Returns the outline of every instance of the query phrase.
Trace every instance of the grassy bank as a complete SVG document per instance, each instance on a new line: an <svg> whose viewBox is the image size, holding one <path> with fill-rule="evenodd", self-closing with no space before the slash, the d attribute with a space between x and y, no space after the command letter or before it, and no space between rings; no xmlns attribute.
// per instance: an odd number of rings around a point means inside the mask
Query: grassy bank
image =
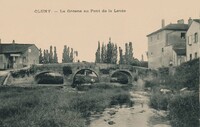
<svg viewBox="0 0 200 127"><path fill-rule="evenodd" d="M163 73L160 73L160 77L151 81L146 82L145 86L147 87L151 87L152 89L152 94L150 98L150 104L149 102L150 107L151 107L158 110L165 110L169 111L169 113L168 117L171 123L172 127L198 127L199 125L199 107L199 70L199 59L194 59L196 60L193 60L183 64L176 68L176 71L174 75L169 75L168 72L167 68L163 68L161 69ZM164 93L160 91L162 89L168 90L171 92L167 93ZM184 90L181 88L184 88L188 90Z"/></svg>
<svg viewBox="0 0 200 127"><path fill-rule="evenodd" d="M19 87L0 87L0 96L1 100L0 105L0 126L5 127L26 127L30 126L41 127L57 127L61 126L74 127L83 127L87 126L86 124L86 120L90 115L92 113L99 112L103 111L106 107L111 107L114 105L121 105L126 104L131 106L134 103L130 101L130 96L127 90L118 87L110 89L111 88L103 87L96 87L89 89L86 91L77 91L69 88L55 87L35 87L33 88L29 87L25 88Z"/></svg>

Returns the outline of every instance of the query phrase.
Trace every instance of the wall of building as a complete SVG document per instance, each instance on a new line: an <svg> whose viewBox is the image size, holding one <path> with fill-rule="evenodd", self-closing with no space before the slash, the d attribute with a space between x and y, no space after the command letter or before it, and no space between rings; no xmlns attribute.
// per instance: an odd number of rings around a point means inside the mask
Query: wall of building
<svg viewBox="0 0 200 127"><path fill-rule="evenodd" d="M0 54L0 69L7 69L7 64L8 62L4 54Z"/></svg>
<svg viewBox="0 0 200 127"><path fill-rule="evenodd" d="M183 63L186 62L186 56L177 56L177 65L175 66L178 66Z"/></svg>
<svg viewBox="0 0 200 127"><path fill-rule="evenodd" d="M173 61L173 49L172 45L168 46L167 46L163 48L162 56L163 54L162 59L162 67L168 67L170 65L170 61Z"/></svg>
<svg viewBox="0 0 200 127"><path fill-rule="evenodd" d="M175 45L183 47L185 45L186 41L186 40L183 36L181 39L181 33L185 33L186 35L186 31L176 31L168 30L164 30L162 31L154 34L150 36L148 36L148 67L151 68L155 69L161 67L168 67L169 65L169 63L170 59L173 63L173 65L177 65L176 53L173 53L173 46Z"/></svg>
<svg viewBox="0 0 200 127"><path fill-rule="evenodd" d="M148 67L153 69L163 66L161 65L162 61L162 56L161 52L162 54L162 49L165 45L165 40L166 42L165 35L165 31L161 31L161 32L154 34L150 36L148 36Z"/></svg>
<svg viewBox="0 0 200 127"><path fill-rule="evenodd" d="M28 66L34 64L39 64L39 52L38 48L34 45L32 46L30 46L28 50L23 54L22 55L22 60L24 65Z"/></svg>
<svg viewBox="0 0 200 127"><path fill-rule="evenodd" d="M179 46L184 46L186 42L186 31L170 31L172 32L168 32L167 35L166 41L166 45L170 45ZM185 33L185 36L180 36L183 35L184 35Z"/></svg>
<svg viewBox="0 0 200 127"><path fill-rule="evenodd" d="M193 21L190 27L187 32L186 37L187 35L186 42L187 42L186 47L187 61L191 60L190 59L190 54L192 54L192 59L196 58L195 57L195 53L197 53L197 57L200 57L200 24L194 21ZM198 42L197 42L192 41L194 40L194 34L197 33L198 33Z"/></svg>

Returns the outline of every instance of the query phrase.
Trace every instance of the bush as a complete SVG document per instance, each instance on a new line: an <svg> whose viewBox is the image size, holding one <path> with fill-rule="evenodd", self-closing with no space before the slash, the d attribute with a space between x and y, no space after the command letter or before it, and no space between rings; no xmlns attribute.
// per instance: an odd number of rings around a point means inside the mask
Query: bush
<svg viewBox="0 0 200 127"><path fill-rule="evenodd" d="M50 75L47 73L43 73L45 74L40 74L37 76L36 76L35 80L36 80L38 84L63 84L64 80L62 76L56 75L57 76Z"/></svg>
<svg viewBox="0 0 200 127"><path fill-rule="evenodd" d="M67 76L71 74L72 74L72 70L70 66L64 66L63 69L63 74Z"/></svg>
<svg viewBox="0 0 200 127"><path fill-rule="evenodd" d="M128 76L128 75L122 72L115 72L112 76L111 78L111 82L117 82L123 84L128 84L129 81Z"/></svg>
<svg viewBox="0 0 200 127"><path fill-rule="evenodd" d="M29 70L30 74L35 74L37 69L36 65L32 65Z"/></svg>
<svg viewBox="0 0 200 127"><path fill-rule="evenodd" d="M123 90L119 88L108 89L104 89L94 88L92 89L91 89L81 95L76 96L76 97L71 99L70 104L71 105L70 107L74 110L81 112L82 116L85 117L89 117L91 112L99 112L103 111L106 107L109 107L115 105L121 105L125 104L132 107L133 103L130 99L130 94Z"/></svg>
<svg viewBox="0 0 200 127"><path fill-rule="evenodd" d="M131 101L130 96L128 93L125 93L121 92L121 93L111 98L110 106L111 104L111 106L114 105L120 105L121 106L125 104L129 104L130 108L131 107L133 106L133 102Z"/></svg>
<svg viewBox="0 0 200 127"><path fill-rule="evenodd" d="M12 71L11 74L13 78L20 78L21 77L22 78L26 76L29 76L30 74L30 70L28 69L22 69L24 70Z"/></svg>
<svg viewBox="0 0 200 127"><path fill-rule="evenodd" d="M168 105L171 97L171 95L167 94L162 94L158 92L157 92L155 93L154 93L151 95L149 103L150 107L151 107L158 110L167 110L168 109Z"/></svg>
<svg viewBox="0 0 200 127"><path fill-rule="evenodd" d="M109 74L110 72L110 70L108 69L100 69L100 73L105 74Z"/></svg>
<svg viewBox="0 0 200 127"><path fill-rule="evenodd" d="M76 112L69 111L69 107L68 110L63 110L62 106L64 106L68 107L69 101L70 96L74 96L73 93L69 93L58 91L60 90L54 87L52 88L43 87L35 88L28 87L30 88L10 87L1 87L0 92L1 90L0 99L1 97L0 110L0 126L5 127L30 127L34 126L39 127L39 126L58 127L62 126L75 127L85 127L85 120L81 117L80 113ZM11 96L14 94L16 96Z"/></svg>
<svg viewBox="0 0 200 127"><path fill-rule="evenodd" d="M169 104L169 113L171 125L174 127L199 127L199 104L198 93L194 94L195 93L190 94L192 93L188 94L177 95L173 97Z"/></svg>
<svg viewBox="0 0 200 127"><path fill-rule="evenodd" d="M167 68L160 68L160 78L161 80L165 80L164 84L163 82L162 84L166 86L170 87L174 89L180 89L184 87L188 87L190 89L196 90L196 92L199 88L199 71L196 70L199 70L199 59L194 59L194 60L184 63L177 67L174 75L169 75L169 69Z"/></svg>
<svg viewBox="0 0 200 127"><path fill-rule="evenodd" d="M130 106L134 104L130 99L130 94L126 91L120 88L115 87L108 89L103 89L102 87L98 87L90 89L86 92L68 91L68 89L63 90L59 87L29 87L25 88L21 87L6 87L2 86L4 87L0 87L0 96L1 100L0 107L0 126L5 127L3 126L12 127L30 127L34 126L39 127L39 126L58 127L66 126L69 127L86 127L86 121L91 114L91 113L100 112L104 111L105 108L112 106L111 103L116 102L115 104L126 104ZM108 87L105 85L101 84L104 87Z"/></svg>
<svg viewBox="0 0 200 127"><path fill-rule="evenodd" d="M156 86L159 86L159 84L157 80L153 80L151 81L146 81L145 83L145 87L148 88L148 87L153 88Z"/></svg>
<svg viewBox="0 0 200 127"><path fill-rule="evenodd" d="M146 61L141 61L141 62L140 66L143 67L148 68L148 62Z"/></svg>
<svg viewBox="0 0 200 127"><path fill-rule="evenodd" d="M76 75L74 78L73 82L72 87L77 87L81 88L82 86L80 85L87 84L92 84L100 81L98 79L97 77L88 76L80 75Z"/></svg>

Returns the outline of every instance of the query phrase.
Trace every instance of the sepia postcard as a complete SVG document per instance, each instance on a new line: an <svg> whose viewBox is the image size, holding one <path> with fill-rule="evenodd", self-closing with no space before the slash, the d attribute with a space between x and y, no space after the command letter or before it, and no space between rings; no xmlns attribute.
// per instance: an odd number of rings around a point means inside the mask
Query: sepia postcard
<svg viewBox="0 0 200 127"><path fill-rule="evenodd" d="M200 85L200 0L195 0L186 1L178 0L96 0L16 0L0 0L0 127L199 127L200 119L199 103Z"/></svg>

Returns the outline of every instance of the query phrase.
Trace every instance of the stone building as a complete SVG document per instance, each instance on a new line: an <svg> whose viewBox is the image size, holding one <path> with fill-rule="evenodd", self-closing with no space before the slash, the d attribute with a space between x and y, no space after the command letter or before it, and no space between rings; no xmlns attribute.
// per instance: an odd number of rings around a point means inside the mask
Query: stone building
<svg viewBox="0 0 200 127"><path fill-rule="evenodd" d="M188 37L186 37L187 43L186 45L187 49L186 47L187 57L187 61L197 58L199 58L200 56L200 19L193 19L192 21L191 17L189 20L190 24L189 24L190 26L187 32L186 36Z"/></svg>
<svg viewBox="0 0 200 127"><path fill-rule="evenodd" d="M148 54L147 52L148 58L148 67L154 69L158 69L156 68L163 67L176 66L181 64L181 63L186 61L186 33L188 29L189 24L184 24L184 20L178 20L177 23L173 24L168 24L166 27L163 19L162 21L162 25L161 29L158 30L147 35L148 39Z"/></svg>
<svg viewBox="0 0 200 127"><path fill-rule="evenodd" d="M0 43L0 69L13 69L20 68L32 65L33 64L38 64L39 62L39 51L37 47L33 44L18 44L13 41L13 43Z"/></svg>

